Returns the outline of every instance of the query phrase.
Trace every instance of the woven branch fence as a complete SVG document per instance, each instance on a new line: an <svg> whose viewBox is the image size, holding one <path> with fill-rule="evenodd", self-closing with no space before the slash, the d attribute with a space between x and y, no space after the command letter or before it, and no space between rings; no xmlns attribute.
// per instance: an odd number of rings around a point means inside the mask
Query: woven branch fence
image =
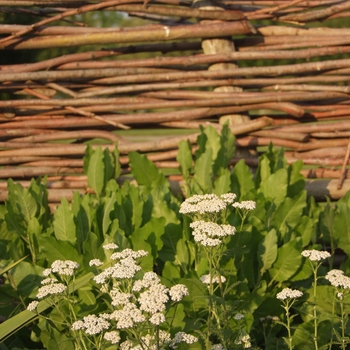
<svg viewBox="0 0 350 350"><path fill-rule="evenodd" d="M301 158L304 163L303 175L308 178L307 187L310 194L322 199L326 194L335 200L350 190L350 55L350 29L338 24L350 19L350 2L335 0L285 1L219 0L215 1L161 0L142 1L122 0L92 2L67 0L0 1L0 12L11 14L25 14L33 19L33 24L0 24L0 51L14 55L31 50L46 50L70 47L72 53L36 62L16 64L10 61L0 66L0 96L7 96L0 101L0 180L0 202L6 199L6 179L11 178L27 186L31 177L48 176L49 200L53 203L64 197L70 199L74 191L87 192L87 180L83 173L83 157L87 143L112 148L118 143L124 174L128 173L128 152L135 151L144 153L161 168L176 169L177 143L186 139L195 145L200 126L211 125L219 131L226 120L237 138L238 156L232 160L232 164L243 158L250 167L256 167L258 153L271 143L284 148L287 160L290 164ZM117 11L141 20L139 26L102 28L90 27L73 19L78 15L95 11ZM135 137L136 130L144 131L142 137Z"/></svg>

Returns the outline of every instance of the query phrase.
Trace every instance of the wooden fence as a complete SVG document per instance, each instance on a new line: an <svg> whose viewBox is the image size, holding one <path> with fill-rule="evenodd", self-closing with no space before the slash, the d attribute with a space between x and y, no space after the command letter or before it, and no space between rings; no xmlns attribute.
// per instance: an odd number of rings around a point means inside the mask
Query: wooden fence
<svg viewBox="0 0 350 350"><path fill-rule="evenodd" d="M283 1L223 0L218 1L160 0L143 1L121 0L92 2L74 0L0 1L0 12L10 15L25 14L36 20L31 25L15 24L0 24L0 52L15 56L33 50L46 50L71 47L71 53L31 63L12 64L11 60L0 66L0 95L7 97L0 100L0 179L12 178L26 186L30 178L48 174L49 198L54 203L65 197L69 199L75 190L86 191L87 183L83 171L83 157L87 140L111 148L118 142L124 173L128 172L128 151L143 152L161 168L176 168L176 153L178 142L184 138L195 144L199 125L211 125L219 130L227 119L241 149L240 156L252 167L256 166L258 152L270 143L284 148L289 163L302 159L305 165L304 174L309 179L307 187L311 194L321 197L328 195L335 200L350 189L349 155L350 151L350 25L344 26L350 19L350 2L337 0ZM119 12L141 19L141 26L98 28L84 25L72 16L102 10ZM6 199L6 180L0 183L0 200ZM132 136L138 129L144 131L143 139Z"/></svg>

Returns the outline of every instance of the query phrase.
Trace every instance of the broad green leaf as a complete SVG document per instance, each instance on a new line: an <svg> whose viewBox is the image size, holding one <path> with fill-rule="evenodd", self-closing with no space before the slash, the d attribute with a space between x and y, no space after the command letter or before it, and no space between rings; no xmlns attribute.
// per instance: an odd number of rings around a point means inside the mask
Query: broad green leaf
<svg viewBox="0 0 350 350"><path fill-rule="evenodd" d="M136 180L139 185L149 186L160 185L165 183L166 181L164 176L155 165L154 163L147 159L147 157L136 152L130 152L129 155L129 165L130 163L132 173Z"/></svg>
<svg viewBox="0 0 350 350"><path fill-rule="evenodd" d="M303 191L293 198L285 198L283 202L279 205L273 215L272 220L272 226L275 227L280 236L287 241L289 240L291 231L297 226L299 222L304 210L306 206L306 197L307 193L304 189Z"/></svg>
<svg viewBox="0 0 350 350"><path fill-rule="evenodd" d="M212 186L212 163L213 153L212 149L207 149L206 152L201 155L196 161L194 167L194 174L193 178L194 180L198 185L203 193L206 193L211 192Z"/></svg>
<svg viewBox="0 0 350 350"><path fill-rule="evenodd" d="M102 231L104 235L107 234L109 228L112 221L111 218L111 213L115 208L116 200L116 196L114 192L111 197L104 197L103 200L104 204L103 205L103 212L102 227Z"/></svg>
<svg viewBox="0 0 350 350"><path fill-rule="evenodd" d="M54 237L41 237L39 243L41 248L42 254L47 260L49 265L56 260L72 260L78 262L80 265L82 262L82 257L72 245L72 244L67 241L59 241Z"/></svg>
<svg viewBox="0 0 350 350"><path fill-rule="evenodd" d="M97 147L91 156L89 162L87 171L88 181L88 186L93 189L98 197L100 197L103 191L106 184L105 181L105 172L104 155L101 147Z"/></svg>
<svg viewBox="0 0 350 350"><path fill-rule="evenodd" d="M186 181L189 177L193 162L191 146L189 142L184 140L181 140L178 145L178 153L176 159L179 162L180 166L180 171Z"/></svg>
<svg viewBox="0 0 350 350"><path fill-rule="evenodd" d="M28 224L31 218L31 217L35 216L37 209L37 204L35 198L31 195L29 191L20 184L14 184L12 179L9 179L7 184L8 190L8 200L12 206L14 210L14 212L24 219L24 221Z"/></svg>
<svg viewBox="0 0 350 350"><path fill-rule="evenodd" d="M135 250L141 249L148 250L144 246L146 241L151 248L150 252L155 260L158 256L158 252L163 248L163 242L161 238L164 232L164 228L165 220L164 218L153 218L142 227L134 231L130 237L133 247Z"/></svg>
<svg viewBox="0 0 350 350"><path fill-rule="evenodd" d="M214 161L218 156L219 151L221 147L220 140L220 136L217 131L213 127L209 125L204 130L204 132L207 137L207 138L205 146L206 152L210 149L212 150L212 161L214 164Z"/></svg>
<svg viewBox="0 0 350 350"><path fill-rule="evenodd" d="M215 178L213 193L220 195L230 192L231 178L230 170L227 168L220 168L218 172L218 175L216 179Z"/></svg>
<svg viewBox="0 0 350 350"><path fill-rule="evenodd" d="M228 167L230 162L235 154L236 149L235 148L235 144L236 138L235 138L227 124L225 124L222 129L220 139L220 148L217 154L214 165L214 173L216 174L220 168L226 168Z"/></svg>
<svg viewBox="0 0 350 350"><path fill-rule="evenodd" d="M337 243L337 247L343 250L346 254L350 255L350 191L348 191L346 195L336 203L336 212L334 218L334 230L333 234L335 239Z"/></svg>
<svg viewBox="0 0 350 350"><path fill-rule="evenodd" d="M263 275L265 271L269 270L277 259L277 234L275 229L271 229L265 236L259 244L258 249L258 257L260 268L261 266L260 271L261 275Z"/></svg>
<svg viewBox="0 0 350 350"><path fill-rule="evenodd" d="M273 265L269 272L272 278L271 285L272 281L282 282L286 281L290 278L297 272L301 265L302 261L301 251L302 249L302 242L300 238L298 238L285 244L278 249L278 256L276 261Z"/></svg>
<svg viewBox="0 0 350 350"><path fill-rule="evenodd" d="M40 284L43 268L28 262L23 261L10 271L12 278L13 282L16 286L18 292L22 297L26 297L35 298L37 288Z"/></svg>
<svg viewBox="0 0 350 350"><path fill-rule="evenodd" d="M73 213L70 208L67 200L64 197L61 201L61 205L55 210L54 217L54 222L53 222L55 237L60 241L66 241L75 244L77 238L76 235L76 228Z"/></svg>
<svg viewBox="0 0 350 350"><path fill-rule="evenodd" d="M236 164L233 169L231 176L231 192L237 194L237 200L245 199L245 195L255 188L253 179L253 175L249 168L245 163L244 159L240 159Z"/></svg>
<svg viewBox="0 0 350 350"><path fill-rule="evenodd" d="M165 262L162 272L162 277L172 282L176 282L181 278L181 274L180 267L173 262L168 260L168 261Z"/></svg>
<svg viewBox="0 0 350 350"><path fill-rule="evenodd" d="M188 270L190 261L189 260L190 256L188 246L186 243L187 242L183 239L181 239L177 242L176 247L176 252L175 259L175 263L179 264L182 268L184 272L188 272L186 271Z"/></svg>
<svg viewBox="0 0 350 350"><path fill-rule="evenodd" d="M289 173L289 181L288 194L287 192L288 197L293 197L299 194L299 192L303 190L305 187L305 181L304 176L300 173L303 167L303 163L302 160L297 160L291 164L288 169Z"/></svg>
<svg viewBox="0 0 350 350"><path fill-rule="evenodd" d="M259 187L258 192L262 193L267 199L274 201L276 205L278 205L285 200L287 194L288 182L288 174L286 169L279 169L274 173L264 179L260 184L260 189Z"/></svg>

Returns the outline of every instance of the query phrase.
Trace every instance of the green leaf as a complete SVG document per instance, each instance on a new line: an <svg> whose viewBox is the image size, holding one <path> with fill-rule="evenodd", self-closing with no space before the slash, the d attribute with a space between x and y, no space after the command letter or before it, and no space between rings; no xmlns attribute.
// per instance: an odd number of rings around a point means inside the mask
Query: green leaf
<svg viewBox="0 0 350 350"><path fill-rule="evenodd" d="M101 147L97 147L91 156L88 165L87 173L88 179L88 186L93 189L96 193L97 197L100 197L104 189L105 184L105 170L104 157L103 152Z"/></svg>
<svg viewBox="0 0 350 350"><path fill-rule="evenodd" d="M211 149L207 149L206 152L201 155L196 161L194 167L194 174L193 178L198 185L204 194L205 193L210 193L212 188L212 164L213 150Z"/></svg>
<svg viewBox="0 0 350 350"><path fill-rule="evenodd" d="M246 194L252 190L256 188L255 187L253 179L253 175L249 168L245 163L244 159L240 159L236 164L233 169L231 176L231 191L237 195L237 199L240 200L244 198Z"/></svg>
<svg viewBox="0 0 350 350"><path fill-rule="evenodd" d="M277 259L277 234L275 229L271 229L260 242L258 246L258 257L260 268L261 266L260 271L261 275L263 275L265 271L269 270Z"/></svg>
<svg viewBox="0 0 350 350"><path fill-rule="evenodd" d="M80 265L82 261L82 257L72 245L72 244L67 241L57 241L55 237L41 237L39 241L40 246L43 254L46 258L49 264L56 260L70 260L77 261Z"/></svg>
<svg viewBox="0 0 350 350"><path fill-rule="evenodd" d="M336 212L334 218L333 224L334 226L334 230L333 234L337 244L337 247L343 250L346 254L350 255L350 191L348 191L346 195L336 203Z"/></svg>
<svg viewBox="0 0 350 350"><path fill-rule="evenodd" d="M22 261L28 257L26 256L22 258L21 259L11 263L4 268L0 269L0 276L4 274L20 263Z"/></svg>
<svg viewBox="0 0 350 350"><path fill-rule="evenodd" d="M230 192L231 178L230 170L227 168L220 168L218 172L218 175L214 183L214 188L213 193L220 195Z"/></svg>
<svg viewBox="0 0 350 350"><path fill-rule="evenodd" d="M164 232L164 228L165 220L164 218L153 218L142 227L134 231L130 237L132 244L134 249L141 249L148 250L144 247L146 241L151 248L150 252L155 260L158 256L158 252L163 248L163 242L161 238Z"/></svg>
<svg viewBox="0 0 350 350"><path fill-rule="evenodd" d="M103 205L103 212L102 227L102 231L104 235L106 235L110 226L112 221L111 218L111 213L115 208L116 200L116 196L114 192L111 197L104 197L103 200L104 204Z"/></svg>
<svg viewBox="0 0 350 350"><path fill-rule="evenodd" d="M165 183L166 181L164 176L155 165L154 163L147 159L147 157L136 152L130 152L129 155L129 165L130 163L132 173L136 180L139 185L149 186L150 187L156 185L158 186Z"/></svg>
<svg viewBox="0 0 350 350"><path fill-rule="evenodd" d="M235 144L236 138L235 138L227 124L224 124L224 125L221 132L220 141L220 148L217 154L214 165L214 173L216 174L220 168L227 168L232 159L235 154L236 148L235 149Z"/></svg>
<svg viewBox="0 0 350 350"><path fill-rule="evenodd" d="M55 210L53 226L54 226L54 233L56 238L61 241L66 241L75 244L77 238L76 235L76 228L72 211L70 210L68 201L65 198L61 200L61 205Z"/></svg>
<svg viewBox="0 0 350 350"><path fill-rule="evenodd" d="M186 181L189 178L193 162L191 146L189 142L190 141L181 140L178 145L178 153L176 159L179 162L180 166L180 170L183 177Z"/></svg>
<svg viewBox="0 0 350 350"><path fill-rule="evenodd" d="M183 238L177 241L176 248L175 262L181 266L182 268L186 273L189 267L190 259L189 249L187 244L185 240Z"/></svg>
<svg viewBox="0 0 350 350"><path fill-rule="evenodd" d="M305 208L306 208L306 197L307 193L304 189L303 191L293 198L285 198L283 202L279 205L273 215L272 222L273 227L275 227L282 238L288 241L291 233L298 224Z"/></svg>
<svg viewBox="0 0 350 350"><path fill-rule="evenodd" d="M272 281L282 282L286 281L290 278L297 272L300 267L302 263L302 258L301 254L302 246L302 242L300 238L298 238L285 244L278 249L278 256L276 261L273 265L269 272L272 278L271 285Z"/></svg>
<svg viewBox="0 0 350 350"><path fill-rule="evenodd" d="M258 192L263 193L264 197L273 201L278 205L284 201L286 197L287 193L288 183L288 174L286 169L279 169L274 173L266 177L260 184L260 189L259 187Z"/></svg>
<svg viewBox="0 0 350 350"><path fill-rule="evenodd" d="M31 218L31 217L35 216L37 209L37 204L35 198L31 195L29 191L20 184L14 184L12 179L9 179L7 184L8 190L8 200L14 210L14 213L18 214L24 221L28 224Z"/></svg>

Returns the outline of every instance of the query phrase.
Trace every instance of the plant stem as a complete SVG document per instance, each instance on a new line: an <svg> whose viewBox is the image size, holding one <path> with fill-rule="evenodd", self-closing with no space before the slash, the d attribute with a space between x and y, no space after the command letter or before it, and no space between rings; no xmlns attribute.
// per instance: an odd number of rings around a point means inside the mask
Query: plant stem
<svg viewBox="0 0 350 350"><path fill-rule="evenodd" d="M317 304L316 306L317 298L317 276L318 264L317 267L312 266L313 270L314 277L313 288L313 308L314 328L314 342L315 350L318 350L318 344L317 340L318 334L317 312Z"/></svg>

